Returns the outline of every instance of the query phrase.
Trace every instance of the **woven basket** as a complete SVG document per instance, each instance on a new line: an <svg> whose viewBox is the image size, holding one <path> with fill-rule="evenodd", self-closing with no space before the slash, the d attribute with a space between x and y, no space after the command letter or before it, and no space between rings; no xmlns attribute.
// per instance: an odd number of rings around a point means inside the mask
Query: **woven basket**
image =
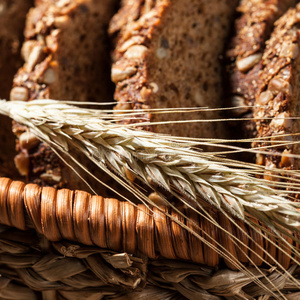
<svg viewBox="0 0 300 300"><path fill-rule="evenodd" d="M224 228L238 239L234 239L200 217L190 209L182 208L191 221L186 223L188 230L183 228L168 218L160 211L154 208L153 213L143 205L134 206L126 202L94 196L82 191L58 190L48 187L42 188L34 184L27 184L6 178L0 178L0 242L1 256L0 299L176 299L300 299L299 285L300 267L284 253L279 251L264 238L268 234L260 235L238 220L239 227L233 226L225 216L209 208L209 214ZM223 253L226 249L245 266L243 271L236 270L236 265L227 257L223 258L218 254ZM163 206L162 211L168 212L176 219L183 221L181 214ZM191 229L210 242L214 250L193 235L188 229ZM271 254L264 257L263 248ZM247 232L251 239L245 237L242 232ZM269 265L263 263L262 256L268 261ZM292 253L285 247L286 253ZM274 241L282 246L281 241ZM282 271L280 264L287 272Z"/></svg>

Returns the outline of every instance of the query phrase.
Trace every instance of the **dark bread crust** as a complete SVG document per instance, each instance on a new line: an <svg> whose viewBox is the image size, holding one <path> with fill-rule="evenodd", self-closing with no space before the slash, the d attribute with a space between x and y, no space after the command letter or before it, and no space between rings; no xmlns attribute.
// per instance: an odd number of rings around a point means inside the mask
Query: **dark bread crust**
<svg viewBox="0 0 300 300"><path fill-rule="evenodd" d="M110 64L109 49L109 44L107 32L108 23L116 8L117 1L79 0L74 1L36 0L36 7L29 12L25 31L25 42L22 49L25 63L15 76L14 87L11 92L11 100L55 99L81 101L101 101L108 102L113 100L113 85L109 77ZM61 163L58 158L45 144L33 142L30 149L25 148L19 140L16 147L20 153L16 158L16 163L23 175L27 175L29 181L43 185L49 185L57 187L61 187L67 184L69 188L80 189L86 189L86 185L78 177L74 172L70 172L69 168ZM22 126L15 124L13 129L18 138L27 130Z"/></svg>
<svg viewBox="0 0 300 300"><path fill-rule="evenodd" d="M115 110L127 109L210 106L208 107L223 107L222 98L222 64L220 59L227 36L229 32L232 18L237 1L148 1L135 1L136 6L131 6L132 1L127 0L122 2L121 9L113 19L110 26L110 34L115 37L115 50L112 55L114 63L112 70L112 78L116 85L115 99L119 102ZM170 126L165 125L152 127L153 131L185 136L224 138L227 133L223 123L205 123L179 125L174 123ZM148 114L137 117L129 122L180 120L185 119L200 119L219 118L221 114L205 113L197 113L193 114L164 114L160 115Z"/></svg>
<svg viewBox="0 0 300 300"><path fill-rule="evenodd" d="M265 48L265 44L273 29L275 21L289 8L294 5L298 1L292 0L242 0L237 10L238 14L235 23L234 32L226 52L226 60L225 89L226 106L231 107L244 106L230 111L226 114L229 118L233 117L238 118L253 118L253 107L256 95L260 85L261 58ZM243 121L230 123L231 139L251 139L256 137L256 123L252 120ZM236 145L246 149L245 152L233 157L244 161L255 162L255 155L246 150L251 147L250 142Z"/></svg>
<svg viewBox="0 0 300 300"><path fill-rule="evenodd" d="M33 0L0 0L0 99L9 99L9 93L13 83L13 78L16 72L23 62L20 55L20 51L23 38L23 32L25 24L25 18L28 11L32 5ZM18 178L18 173L13 164L14 148L14 136L11 131L11 119L1 116L0 117L0 138L2 146L0 153L0 176L9 176L16 179Z"/></svg>
<svg viewBox="0 0 300 300"><path fill-rule="evenodd" d="M265 48L265 43L272 31L275 21L289 8L296 4L296 0L271 0L267 1L263 0L256 1L252 0L243 0L237 10L242 15L235 21L235 32L226 55L229 65L228 71L229 75L229 91L231 95L237 95L243 97L245 105L253 106L255 99L257 89L260 84L258 74L261 68L260 63L260 59Z"/></svg>
<svg viewBox="0 0 300 300"><path fill-rule="evenodd" d="M296 136L274 137L278 135L290 134L299 132L299 120L292 120L288 118L297 117L300 108L298 87L300 78L300 58L299 54L300 40L300 4L298 4L295 9L291 9L275 23L275 28L267 45L262 60L262 70L259 77L261 81L255 103L256 107L254 113L257 128L258 136L264 138L265 142L254 143L253 146L257 147L274 145L278 141L285 143L296 141L300 138ZM270 155L266 155L258 154L256 163L264 165L271 170L274 168L299 169L299 160L289 156L293 154L299 154L299 145L295 145L289 144L276 147L266 151L270 152ZM271 120L261 120L261 118L271 118Z"/></svg>
<svg viewBox="0 0 300 300"><path fill-rule="evenodd" d="M14 84L26 87L29 91L28 100L40 98L48 98L54 93L58 99L71 99L80 101L95 100L111 100L112 90L112 84L105 72L109 70L108 41L106 34L107 25L110 17L113 13L115 9L115 4L109 4L115 1L102 1L104 4L98 5L99 1L91 0L64 1L65 5L61 6L60 1L54 0L48 1L42 0L38 0L36 7L29 12L25 30L25 36L26 40L23 47L22 53L25 59L26 63L19 71L15 79ZM45 72L50 68L54 69L56 76L56 82L50 82L44 79ZM34 62L31 56L35 47L40 47L42 51L36 51L38 56ZM96 23L94 29L98 33L93 35L89 32L93 28L85 28L93 22ZM90 84L90 79L95 80L96 75L100 84ZM57 82L64 81L65 87ZM83 45L90 48L85 51ZM89 42L85 42L90 38L94 38ZM95 50L92 50L91 44L94 45ZM64 74L68 78L62 78ZM104 72L98 71L102 68ZM96 66L91 67L92 63ZM89 66L90 70L86 70Z"/></svg>

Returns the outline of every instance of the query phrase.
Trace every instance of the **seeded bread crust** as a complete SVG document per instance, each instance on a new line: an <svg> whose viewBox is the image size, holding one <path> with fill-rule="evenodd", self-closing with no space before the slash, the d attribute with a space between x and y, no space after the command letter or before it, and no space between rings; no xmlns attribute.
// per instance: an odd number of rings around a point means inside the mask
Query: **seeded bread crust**
<svg viewBox="0 0 300 300"><path fill-rule="evenodd" d="M115 39L115 48L113 55L112 79L116 84L115 98L118 102L115 110L179 107L224 107L222 100L222 63L220 57L231 26L232 17L236 7L237 1L205 1L201 0L175 1L166 0L154 1L136 1L124 0L121 4L121 9L114 17L110 25L110 33ZM184 136L223 138L227 135L223 124L203 122L182 125L178 124L151 126L152 131ZM200 119L221 118L219 113L190 113L188 114L146 114L142 116L138 116L127 122L160 121L165 121L185 119Z"/></svg>
<svg viewBox="0 0 300 300"><path fill-rule="evenodd" d="M261 83L258 92L255 103L256 107L254 114L256 121L258 136L270 142L254 143L253 146L257 147L275 145L276 142L286 143L298 140L298 136L275 137L278 135L290 134L299 132L299 120L290 120L289 118L298 116L299 108L299 97L300 65L299 47L300 45L300 4L298 4L295 9L291 9L275 23L275 28L267 45L262 60L262 69L259 79ZM266 172L265 177L269 178L268 174L273 168L299 169L299 160L289 156L300 153L299 144L291 145L283 145L267 150L271 155L265 155L259 154L257 157L257 163L261 165L265 165L270 171ZM261 120L261 118L271 118L271 120Z"/></svg>
<svg viewBox="0 0 300 300"><path fill-rule="evenodd" d="M272 31L275 21L289 8L295 5L297 1L293 0L243 0L240 4L237 10L241 15L235 22L235 33L233 39L231 40L229 49L226 54L227 59L230 63L229 67L230 93L232 95L230 106L241 105L253 105L255 100L257 89L260 84L258 74L261 68L260 63L265 47L265 43ZM240 99L235 98L239 95Z"/></svg>
<svg viewBox="0 0 300 300"><path fill-rule="evenodd" d="M232 117L239 118L253 118L253 107L258 88L260 84L259 77L259 73L261 70L261 60L265 47L265 41L269 38L274 26L274 22L290 7L296 4L296 0L242 0L237 10L238 14L235 23L234 33L226 52L226 59L227 71L225 76L226 96L226 106L231 107L237 107L236 109L228 111L227 115L230 119ZM256 123L252 120L243 121L239 122L230 123L231 139L250 139L256 137ZM255 155L247 151L239 154L237 158L244 161L255 162ZM251 147L251 142L247 143L241 143L236 145L247 149Z"/></svg>
<svg viewBox="0 0 300 300"><path fill-rule="evenodd" d="M23 32L25 24L25 18L28 11L32 4L33 0L0 0L0 99L9 99L9 93L13 83L13 77L18 69L23 64L20 54L20 50L23 39ZM9 176L12 178L17 178L17 172L13 165L14 145L14 136L11 131L11 119L0 116L0 136L1 144L6 146L0 150L0 176Z"/></svg>
<svg viewBox="0 0 300 300"><path fill-rule="evenodd" d="M110 102L113 98L113 85L109 78L110 62L107 29L109 21L116 9L117 1L79 0L74 1L66 0L37 0L35 8L31 9L28 15L25 31L25 41L22 48L22 52L25 62L24 66L19 70L14 80L14 86L10 94L11 100L29 101L35 99L58 99L62 100ZM67 184L69 188L85 189L86 185L67 167L63 165L49 147L42 143L37 142L33 135L28 138L25 127L15 124L13 130L18 138L17 147L19 154L15 157L15 162L21 174L27 176L29 181L44 185L51 185L57 187L61 187Z"/></svg>

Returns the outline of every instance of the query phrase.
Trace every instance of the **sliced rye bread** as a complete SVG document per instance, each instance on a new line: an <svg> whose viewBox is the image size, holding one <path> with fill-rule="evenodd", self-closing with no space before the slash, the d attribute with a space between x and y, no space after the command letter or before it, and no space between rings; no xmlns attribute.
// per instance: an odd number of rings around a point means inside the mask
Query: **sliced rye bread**
<svg viewBox="0 0 300 300"><path fill-rule="evenodd" d="M22 48L22 54L25 60L25 64L18 72L14 80L14 86L10 94L11 100L19 100L24 101L49 98L62 100L85 101L113 101L113 84L110 80L110 67L109 44L107 29L110 18L116 11L117 0L107 0L103 1L93 0L80 0L72 1L68 0L50 1L37 0L35 8L31 9L28 15L25 33L25 41ZM40 143L32 136L25 132L27 128L15 123L13 130L18 138L17 147L19 154L15 157L15 162L21 174L27 176L29 181L44 185L49 185L60 187L67 184L69 188L80 189L86 189L86 185L80 180L78 176L67 167L61 163L57 156L44 143Z"/></svg>
<svg viewBox="0 0 300 300"><path fill-rule="evenodd" d="M260 63L265 47L265 42L270 36L276 20L284 14L286 10L295 5L297 1L293 0L242 0L237 10L240 15L235 22L235 31L229 45L226 55L227 70L226 79L226 90L227 106L233 107L236 106L253 106L259 83L259 74L261 67ZM237 125L240 129L240 123L232 123L234 130L231 130L237 134L234 138L253 138L256 134L256 129L255 122L251 121L243 122L242 130L236 130ZM240 107L230 112L228 116L243 117L253 117L253 108Z"/></svg>
<svg viewBox="0 0 300 300"><path fill-rule="evenodd" d="M259 75L260 84L255 103L256 107L254 111L254 115L256 119L257 133L257 137L264 138L265 142L252 143L254 147L269 146L279 142L285 143L298 141L300 137L296 136L275 137L278 135L287 135L300 132L299 120L292 120L288 118L298 117L300 106L299 97L300 67L300 4L298 4L295 9L291 9L275 23L275 28L263 54L261 71ZM283 145L270 149L266 149L271 155L257 154L257 164L264 165L269 169L264 177L271 178L268 174L273 168L299 169L299 160L289 156L300 153L300 148L299 144L291 144L289 145ZM260 118L271 118L271 120L265 120Z"/></svg>
<svg viewBox="0 0 300 300"><path fill-rule="evenodd" d="M23 62L21 58L20 51L23 38L23 32L25 24L25 18L29 8L33 5L33 0L0 0L0 99L9 99L9 95L13 82L13 78L16 72ZM13 165L14 147L14 136L11 130L11 119L1 116L0 117L0 137L1 143L6 147L2 147L0 153L0 176L9 176L13 178L17 178L17 172Z"/></svg>
<svg viewBox="0 0 300 300"><path fill-rule="evenodd" d="M115 48L113 55L112 79L116 84L115 98L118 102L115 108L117 110L130 109L201 107L223 107L222 64L221 57L228 34L230 30L234 12L238 1L228 0L224 1L212 0L193 0L179 1L171 0L149 1L137 1L123 0L119 12L113 17L109 31L114 38ZM156 132L182 136L210 138L224 138L227 131L222 123L201 123L179 124L151 126L150 128ZM185 119L203 119L220 118L220 113L216 112L205 113L174 114L147 114L134 118L128 122L157 121L169 121Z"/></svg>

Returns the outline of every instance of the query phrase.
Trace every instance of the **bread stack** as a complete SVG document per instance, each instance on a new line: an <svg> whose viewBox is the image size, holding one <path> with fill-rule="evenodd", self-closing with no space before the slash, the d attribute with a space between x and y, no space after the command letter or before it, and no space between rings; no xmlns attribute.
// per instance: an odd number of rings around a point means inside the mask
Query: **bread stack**
<svg viewBox="0 0 300 300"><path fill-rule="evenodd" d="M244 0L240 1L194 0L181 1L169 0L146 1L134 0L111 1L89 0L35 0L35 7L28 12L25 30L25 41L22 47L22 56L26 63L16 72L9 99L25 101L47 98L80 101L106 101L116 100L115 111L143 109L201 107L217 108L230 105L249 106L236 110L239 116L254 115L257 119L256 123L251 122L237 134L241 137L253 136L269 138L274 135L297 132L297 122L289 122L288 117L298 110L296 85L297 79L298 35L298 17L300 6L285 12L297 3L293 0ZM57 187L84 188L81 179L71 172L45 144L41 143L21 125L14 124L13 130L17 137L18 154L15 159L16 165L22 175L26 175L29 181ZM208 122L177 124L171 121L187 119L217 119L225 117L219 112L204 112L164 114L155 114L147 112L133 118L125 123L159 122L170 121L171 124L141 126L147 130L175 135L206 138L224 138L233 136L224 122ZM298 168L288 154L297 153L297 146L282 146L272 151L276 156L257 155L257 162L270 168L275 167ZM253 147L270 145L257 142ZM263 121L264 116L274 120ZM11 67L12 63L1 70ZM4 13L8 19L10 13Z"/></svg>

